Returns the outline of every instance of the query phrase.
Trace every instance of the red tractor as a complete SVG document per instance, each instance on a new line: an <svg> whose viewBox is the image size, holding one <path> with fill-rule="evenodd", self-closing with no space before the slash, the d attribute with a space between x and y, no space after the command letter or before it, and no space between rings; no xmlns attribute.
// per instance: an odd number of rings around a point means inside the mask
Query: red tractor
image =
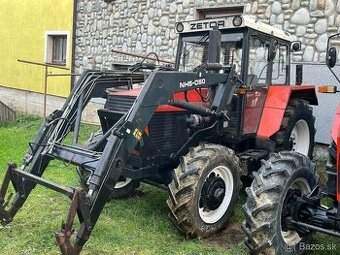
<svg viewBox="0 0 340 255"><path fill-rule="evenodd" d="M335 249L334 245L328 244L322 244L318 246L310 244L309 240L313 232L319 232L334 236L340 237L340 133L340 104L339 102L331 132L332 141L328 150L329 158L326 166L327 176L326 188L321 188L318 184L319 177L314 163L304 155L294 152L281 152L272 154L269 160L263 161L262 166L258 172L253 172L254 179L252 185L246 189L248 197L247 201L243 208L246 218L242 225L243 230L247 237L246 244L252 253L257 254L301 254L316 247L331 252ZM340 81L332 69L335 65L338 57L336 48L339 43L340 33L331 36L328 41L327 52L327 65L338 81ZM334 93L339 92L335 86L319 86L319 93ZM323 201L328 201L327 207Z"/></svg>
<svg viewBox="0 0 340 255"><path fill-rule="evenodd" d="M179 36L175 67L156 65L147 61L147 57L126 71L85 70L62 109L56 111L45 120L29 149L20 168L13 164L9 165L0 193L0 220L3 225L8 224L25 202L33 188L39 184L69 196L72 200L67 220L57 236L57 240L63 254L78 254L87 240L108 199L127 195L142 182L167 190L169 194L168 204L171 217L180 230L189 236L208 236L225 228L238 200L241 176L248 176L259 169L261 159L267 159L271 151L292 150L310 156L313 150L315 130L311 105L317 105L314 86L290 85L290 49L298 50L300 45L293 42L290 34L271 26L240 16L228 16L222 18L180 22L175 25ZM97 111L102 129L83 146L78 144L82 111L90 99L95 97L106 97L105 107ZM52 160L60 160L76 165L83 185L74 190L41 178L44 172ZM73 231L72 226L76 214L81 224L74 244L70 240ZM17 193L10 202L4 200L10 182ZM73 132L73 144L66 144L64 137ZM149 74L145 81L137 81L144 69Z"/></svg>

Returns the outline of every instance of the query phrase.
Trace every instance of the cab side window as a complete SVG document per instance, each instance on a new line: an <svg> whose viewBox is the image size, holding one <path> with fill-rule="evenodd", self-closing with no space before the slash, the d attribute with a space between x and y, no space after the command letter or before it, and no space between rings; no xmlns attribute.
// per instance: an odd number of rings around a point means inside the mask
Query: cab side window
<svg viewBox="0 0 340 255"><path fill-rule="evenodd" d="M288 45L279 42L274 59L271 64L268 60L268 56L270 44L270 39L265 39L261 37L256 36L252 36L250 40L249 49L249 58L248 73L246 83L249 86L265 86L269 85L267 81L267 73L269 66L267 65L272 65L271 84L287 84L288 72L289 68L288 66L289 56Z"/></svg>
<svg viewBox="0 0 340 255"><path fill-rule="evenodd" d="M249 58L248 73L246 82L248 86L266 85L266 77L268 65L268 56L269 42L255 36L252 36L250 41L249 50Z"/></svg>

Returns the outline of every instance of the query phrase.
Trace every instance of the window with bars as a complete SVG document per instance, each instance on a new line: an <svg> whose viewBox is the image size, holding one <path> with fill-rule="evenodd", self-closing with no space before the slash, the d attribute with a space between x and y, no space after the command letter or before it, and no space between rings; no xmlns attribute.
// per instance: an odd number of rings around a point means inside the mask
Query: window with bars
<svg viewBox="0 0 340 255"><path fill-rule="evenodd" d="M53 33L49 34L48 32L46 35L46 47L45 62L48 63L60 65L66 65L67 57L67 41L68 37L67 34L65 34L53 32Z"/></svg>

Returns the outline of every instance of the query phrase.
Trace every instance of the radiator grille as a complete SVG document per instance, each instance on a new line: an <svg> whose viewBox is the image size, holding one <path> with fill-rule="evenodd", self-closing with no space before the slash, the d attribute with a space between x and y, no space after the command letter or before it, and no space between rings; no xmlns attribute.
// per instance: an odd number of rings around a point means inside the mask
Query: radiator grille
<svg viewBox="0 0 340 255"><path fill-rule="evenodd" d="M155 113L151 120L149 124L149 131L151 140L154 145L159 151L162 154L168 155L178 150L183 143L183 139L186 139L185 121L182 113Z"/></svg>
<svg viewBox="0 0 340 255"><path fill-rule="evenodd" d="M130 110L136 98L137 97L131 96L112 95L109 95L105 105L105 109L109 109L109 110L120 113L125 113Z"/></svg>

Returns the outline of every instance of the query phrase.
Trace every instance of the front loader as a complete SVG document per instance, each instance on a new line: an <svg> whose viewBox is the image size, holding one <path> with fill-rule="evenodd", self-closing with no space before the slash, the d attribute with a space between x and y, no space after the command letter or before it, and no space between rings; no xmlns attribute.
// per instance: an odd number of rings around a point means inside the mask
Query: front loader
<svg viewBox="0 0 340 255"><path fill-rule="evenodd" d="M289 34L278 29L242 16L228 16L223 18L176 23L179 39L175 66L159 66L144 60L126 71L94 70L84 71L61 110L57 110L46 118L33 142L29 143L29 148L20 167L13 163L9 164L0 192L0 220L3 225L10 223L37 183L68 196L71 200L70 208L65 222L56 237L62 254L79 254L90 235L108 199L127 195L142 182L167 190L169 194L168 204L171 218L179 229L187 235L205 237L222 230L231 216L237 202L241 176L249 176L258 170L261 159L267 159L270 153L284 149L296 151L310 156L313 149L315 130L311 104L318 104L313 86L290 85L290 48L297 50L298 46ZM102 128L92 136L84 146L78 144L82 112L90 99L103 96L106 100L104 108L97 111ZM47 180L42 177L52 159L76 165L81 181L81 186L74 188L65 187ZM71 243L73 223L77 215L80 225L76 233L75 243ZM69 133L73 133L73 145L67 145L64 140ZM145 81L138 80L141 70L146 70L148 75ZM14 187L15 195L6 197L10 183Z"/></svg>

